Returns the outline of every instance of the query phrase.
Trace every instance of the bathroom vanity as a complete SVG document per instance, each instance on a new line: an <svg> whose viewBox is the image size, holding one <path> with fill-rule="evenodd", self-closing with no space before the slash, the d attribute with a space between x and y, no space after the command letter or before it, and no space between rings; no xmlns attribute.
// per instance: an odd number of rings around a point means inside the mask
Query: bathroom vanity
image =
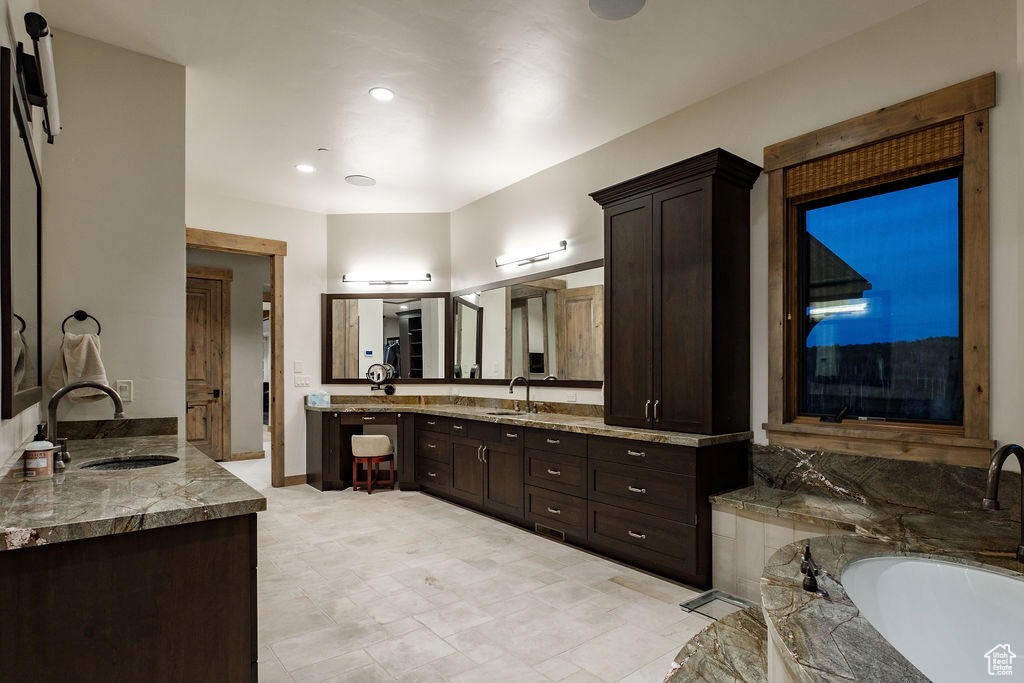
<svg viewBox="0 0 1024 683"><path fill-rule="evenodd" d="M68 446L73 459L64 473L36 481L5 477L0 483L0 583L7 588L0 604L0 641L3 645L3 672L13 680L211 680L256 681L256 513L266 508L265 498L194 448L167 436L72 441ZM86 466L99 460L128 458L140 455L178 458L174 462L144 469L90 470ZM3 467L4 474L17 466L17 454Z"/></svg>

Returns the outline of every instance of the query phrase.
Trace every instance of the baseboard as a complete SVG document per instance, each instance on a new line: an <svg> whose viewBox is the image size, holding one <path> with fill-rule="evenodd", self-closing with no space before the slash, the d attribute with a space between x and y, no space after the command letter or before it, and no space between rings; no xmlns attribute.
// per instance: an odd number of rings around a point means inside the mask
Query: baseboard
<svg viewBox="0 0 1024 683"><path fill-rule="evenodd" d="M229 459L231 461L236 461L256 459L261 459L265 457L265 452L262 450L259 451L245 452L232 453Z"/></svg>
<svg viewBox="0 0 1024 683"><path fill-rule="evenodd" d="M306 484L306 474L300 474L298 475L294 475L286 476L284 482L285 487L289 486L300 485Z"/></svg>

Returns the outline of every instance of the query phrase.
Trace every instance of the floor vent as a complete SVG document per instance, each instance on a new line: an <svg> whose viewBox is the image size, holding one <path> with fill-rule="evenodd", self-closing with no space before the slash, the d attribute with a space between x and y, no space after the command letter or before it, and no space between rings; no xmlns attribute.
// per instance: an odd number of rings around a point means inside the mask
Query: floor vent
<svg viewBox="0 0 1024 683"><path fill-rule="evenodd" d="M565 542L565 532L549 527L539 523L535 523L535 532L546 537L562 542Z"/></svg>
<svg viewBox="0 0 1024 683"><path fill-rule="evenodd" d="M703 593L688 601L679 604L685 612L696 612L713 619L718 620L730 613L755 606L752 602L719 590L712 589Z"/></svg>

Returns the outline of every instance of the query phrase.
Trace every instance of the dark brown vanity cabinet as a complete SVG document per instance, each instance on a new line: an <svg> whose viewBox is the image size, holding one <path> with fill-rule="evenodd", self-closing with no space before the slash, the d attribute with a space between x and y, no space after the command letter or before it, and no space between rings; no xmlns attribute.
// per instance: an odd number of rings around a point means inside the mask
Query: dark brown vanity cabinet
<svg viewBox="0 0 1024 683"><path fill-rule="evenodd" d="M587 439L585 435L545 430L527 430L526 436L525 464L526 496L526 518L537 531L579 543L585 542L587 534L587 457Z"/></svg>
<svg viewBox="0 0 1024 683"><path fill-rule="evenodd" d="M415 480L423 489L444 494L449 491L451 479L451 458L450 423L449 418L418 415L415 418Z"/></svg>
<svg viewBox="0 0 1024 683"><path fill-rule="evenodd" d="M719 148L698 156L590 194L605 210L605 420L606 424L707 434L729 433L749 430L749 191L762 169Z"/></svg>
<svg viewBox="0 0 1024 683"><path fill-rule="evenodd" d="M515 521L523 520L523 428L489 423L452 419L451 424L451 466L450 495L493 513L497 516Z"/></svg>
<svg viewBox="0 0 1024 683"><path fill-rule="evenodd" d="M306 483L320 490L340 490L352 486L352 460L351 437L355 434L361 434L365 426L378 425L394 425L398 423L399 415L394 413L370 413L335 411L325 411L306 409Z"/></svg>

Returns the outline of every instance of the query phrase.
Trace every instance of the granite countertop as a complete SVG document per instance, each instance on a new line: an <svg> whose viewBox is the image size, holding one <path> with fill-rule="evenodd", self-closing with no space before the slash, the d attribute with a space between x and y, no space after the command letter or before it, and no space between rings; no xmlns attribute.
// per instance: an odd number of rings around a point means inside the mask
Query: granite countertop
<svg viewBox="0 0 1024 683"><path fill-rule="evenodd" d="M9 550L253 513L266 509L266 498L199 451L173 435L69 441L68 449L72 458L65 471L46 478L26 479L5 476L0 482L0 550ZM179 461L155 467L126 470L86 470L82 466L101 459L144 454L177 456ZM0 472L5 475L19 466L20 452L12 455Z"/></svg>
<svg viewBox="0 0 1024 683"><path fill-rule="evenodd" d="M758 606L734 612L707 626L687 643L676 656L674 666L665 679L665 683L724 682L767 683L767 630L762 611Z"/></svg>
<svg viewBox="0 0 1024 683"><path fill-rule="evenodd" d="M333 412L388 413L418 413L466 419L533 428L545 429L693 447L699 447L748 440L753 436L751 431L712 436L708 435L631 428L606 425L601 417L548 412L505 414L510 411L495 407L437 403L414 404L404 403L367 402L334 404L330 406L306 406L307 411Z"/></svg>
<svg viewBox="0 0 1024 683"><path fill-rule="evenodd" d="M991 537L983 520L968 520L964 529L943 529L956 537L949 545L950 550L936 548L930 543L918 544L910 533L904 538L887 541L854 535L821 536L783 547L771 557L765 567L761 582L762 606L770 632L774 631L789 657L787 664L798 680L818 682L877 680L928 681L926 677L897 651L862 615L841 586L842 572L852 562L870 557L893 556L925 557L979 567L999 573L1020 576L1024 566L1016 562L1011 553L994 553L989 549ZM802 589L800 568L804 543L809 543L812 555L825 574L818 577L818 585L829 594L827 598ZM932 531L941 531L937 524Z"/></svg>

